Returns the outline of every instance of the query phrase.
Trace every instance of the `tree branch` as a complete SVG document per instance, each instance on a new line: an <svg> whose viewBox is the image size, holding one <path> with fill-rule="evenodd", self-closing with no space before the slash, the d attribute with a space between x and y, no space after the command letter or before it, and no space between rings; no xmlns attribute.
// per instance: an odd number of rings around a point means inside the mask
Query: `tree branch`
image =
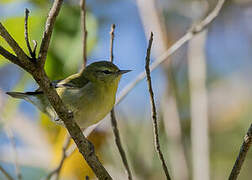
<svg viewBox="0 0 252 180"><path fill-rule="evenodd" d="M9 52L1 46L0 47L0 54L7 59L13 63L19 66L21 66L20 60L16 56Z"/></svg>
<svg viewBox="0 0 252 180"><path fill-rule="evenodd" d="M0 171L3 173L7 180L14 180L14 178L3 168L0 164Z"/></svg>
<svg viewBox="0 0 252 180"><path fill-rule="evenodd" d="M32 51L29 40L28 29L28 23L29 11L26 7L25 12L25 38L27 47L31 56L33 61L37 59L36 58L34 51Z"/></svg>
<svg viewBox="0 0 252 180"><path fill-rule="evenodd" d="M31 68L31 61L30 63L29 58L21 48L18 44L12 37L5 28L0 21L0 36L2 36L12 49L18 57L20 63L19 63L21 67L30 72L34 70L35 69L29 69L30 66Z"/></svg>
<svg viewBox="0 0 252 180"><path fill-rule="evenodd" d="M114 107L111 111L110 115L111 117L111 123L115 139L116 144L122 160L123 162L123 164L126 170L128 177L129 180L132 180L132 176L129 165L127 159L126 154L122 146L122 143L121 142L119 130L117 126L117 122L116 120Z"/></svg>
<svg viewBox="0 0 252 180"><path fill-rule="evenodd" d="M150 72L149 64L150 62L150 58L151 48L153 40L153 34L151 31L151 35L149 40L149 44L147 49L146 60L145 70L146 70L147 79L149 91L151 104L152 110L153 129L154 131L154 139L156 150L158 154L160 160L162 164L162 166L166 176L166 179L169 180L171 179L168 170L167 165L166 165L164 157L160 147L159 138L158 125L157 118L156 105L155 107L154 95L152 87Z"/></svg>
<svg viewBox="0 0 252 180"><path fill-rule="evenodd" d="M129 180L132 180L132 176L127 159L126 154L122 146L119 130L117 126L117 122L115 114L115 112L114 107L111 111L110 115L111 117L111 124L113 131L115 139L116 144L123 162L125 168L127 173L128 177ZM114 40L114 36L115 24L113 24L111 25L110 38L110 60L113 64L114 58L113 54Z"/></svg>
<svg viewBox="0 0 252 180"><path fill-rule="evenodd" d="M151 72L155 69L161 64L165 61L170 61L171 59L167 58L170 56L175 52L182 46L190 40L197 34L204 30L218 15L225 2L225 0L218 0L216 7L213 10L208 16L200 22L194 26L182 37L177 41L168 49L160 56L150 65L150 70ZM130 83L121 91L117 99L116 105L117 104L121 101L121 100L125 98L130 91L142 80L146 77L146 75L145 71L143 71Z"/></svg>
<svg viewBox="0 0 252 180"><path fill-rule="evenodd" d="M240 150L239 154L236 160L230 175L229 178L229 180L235 180L237 179L239 174L241 170L241 168L245 160L247 154L252 143L252 124L251 124L248 130L246 135L245 135L243 143L240 149Z"/></svg>
<svg viewBox="0 0 252 180"><path fill-rule="evenodd" d="M45 67L44 66L46 59L48 50L51 37L53 29L56 19L56 18L58 15L63 2L63 0L55 0L51 9L48 15L48 17L45 25L45 29L42 40L41 44L38 59L39 64L40 62L41 67Z"/></svg>
<svg viewBox="0 0 252 180"><path fill-rule="evenodd" d="M113 64L114 60L113 50L114 48L114 36L115 24L113 24L111 25L110 38L110 60Z"/></svg>
<svg viewBox="0 0 252 180"><path fill-rule="evenodd" d="M87 62L87 36L86 21L86 1L84 0L80 0L81 16L81 23L82 35L82 39L83 43L82 44L83 48L82 52L83 50L83 67L85 67Z"/></svg>

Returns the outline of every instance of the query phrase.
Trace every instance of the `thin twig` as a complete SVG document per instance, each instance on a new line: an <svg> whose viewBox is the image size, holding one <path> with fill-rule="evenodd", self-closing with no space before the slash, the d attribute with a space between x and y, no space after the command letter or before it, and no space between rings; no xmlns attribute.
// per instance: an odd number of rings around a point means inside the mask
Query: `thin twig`
<svg viewBox="0 0 252 180"><path fill-rule="evenodd" d="M125 168L127 173L128 177L129 180L132 180L132 176L127 159L126 154L122 146L119 130L117 124L116 115L115 117L115 112L114 107L111 111L110 116L111 114L111 123L115 139L116 144L123 162ZM113 64L114 58L113 54L114 40L114 36L115 24L113 24L111 25L110 38L110 60Z"/></svg>
<svg viewBox="0 0 252 180"><path fill-rule="evenodd" d="M167 180L169 180L171 179L168 171L167 165L166 165L164 157L160 147L159 139L159 135L157 118L156 105L155 107L154 95L152 87L150 72L149 64L150 62L150 58L151 48L153 40L153 34L151 31L151 35L149 40L149 44L147 49L146 60L145 70L146 70L147 79L149 91L151 104L152 110L153 129L154 131L154 139L156 150L158 154L160 160L162 164L163 169L165 173Z"/></svg>
<svg viewBox="0 0 252 180"><path fill-rule="evenodd" d="M128 177L129 180L132 180L132 176L129 165L127 159L126 154L122 146L122 143L121 142L119 130L117 126L117 122L116 120L114 108L111 111L110 116L111 114L111 123L115 139L116 144L120 154L122 160L127 173Z"/></svg>
<svg viewBox="0 0 252 180"><path fill-rule="evenodd" d="M113 24L111 25L110 38L110 60L113 64L114 60L113 50L114 48L114 36L115 24Z"/></svg>
<svg viewBox="0 0 252 180"><path fill-rule="evenodd" d="M82 40L83 44L82 42L83 50L82 48L83 54L83 67L85 67L87 62L87 36L86 21L86 1L84 0L80 0L81 16L81 22L82 36Z"/></svg>
<svg viewBox="0 0 252 180"><path fill-rule="evenodd" d="M251 124L247 132L247 133L244 138L242 146L241 146L239 154L236 160L230 175L229 178L229 180L236 180L241 170L241 168L245 160L247 154L252 143L252 124Z"/></svg>
<svg viewBox="0 0 252 180"><path fill-rule="evenodd" d="M14 178L3 168L0 164L0 170L4 175L7 179L8 180L14 180Z"/></svg>
<svg viewBox="0 0 252 180"><path fill-rule="evenodd" d="M14 136L12 130L7 127L6 128L6 133L11 143L11 147L12 145L14 159L15 171L17 179L20 180L22 179L22 175L20 169L20 167L18 161L17 151L16 144L14 138Z"/></svg>
<svg viewBox="0 0 252 180"><path fill-rule="evenodd" d="M38 61L41 65L41 67L45 67L44 66L46 59L49 46L53 29L56 19L56 18L58 15L63 2L63 0L55 0L51 9L50 10L45 26L45 30L43 36L41 44L38 59Z"/></svg>
<svg viewBox="0 0 252 180"><path fill-rule="evenodd" d="M64 162L67 157L66 152L69 145L71 141L71 137L67 134L67 138L66 136L65 141L62 148L62 157L59 164L58 165L54 170L49 173L45 179L46 180L50 180L53 175L57 176L56 177L56 180L60 179L59 178L60 172L62 168Z"/></svg>
<svg viewBox="0 0 252 180"><path fill-rule="evenodd" d="M35 62L36 58L35 55L31 48L29 40L28 29L28 23L29 11L26 7L25 12L25 38L27 47L32 58L32 60L34 60Z"/></svg>
<svg viewBox="0 0 252 180"><path fill-rule="evenodd" d="M155 69L161 64L165 61L169 61L172 59L168 58L170 56L179 49L179 48L190 40L197 34L204 30L218 15L225 1L226 0L219 0L216 6L213 10L205 19L200 22L195 26L189 30L186 34L177 41L168 49L160 56L150 65L150 70L151 72ZM142 80L146 77L146 75L145 71L143 71L130 83L121 91L117 99L116 105L117 104L128 95L129 92Z"/></svg>

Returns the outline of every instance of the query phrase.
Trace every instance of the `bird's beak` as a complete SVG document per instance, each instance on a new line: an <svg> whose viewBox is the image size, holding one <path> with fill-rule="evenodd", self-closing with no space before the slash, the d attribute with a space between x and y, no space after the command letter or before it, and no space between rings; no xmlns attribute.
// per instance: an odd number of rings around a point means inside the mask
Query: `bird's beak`
<svg viewBox="0 0 252 180"><path fill-rule="evenodd" d="M119 75L124 74L130 72L132 70L120 70L117 72Z"/></svg>

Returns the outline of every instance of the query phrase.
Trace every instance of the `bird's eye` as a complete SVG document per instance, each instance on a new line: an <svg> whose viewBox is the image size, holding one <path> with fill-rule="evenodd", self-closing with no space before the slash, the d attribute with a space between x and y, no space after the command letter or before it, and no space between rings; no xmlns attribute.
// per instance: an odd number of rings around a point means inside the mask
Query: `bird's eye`
<svg viewBox="0 0 252 180"><path fill-rule="evenodd" d="M103 70L105 71L101 71L106 74L111 74L112 72L108 70Z"/></svg>

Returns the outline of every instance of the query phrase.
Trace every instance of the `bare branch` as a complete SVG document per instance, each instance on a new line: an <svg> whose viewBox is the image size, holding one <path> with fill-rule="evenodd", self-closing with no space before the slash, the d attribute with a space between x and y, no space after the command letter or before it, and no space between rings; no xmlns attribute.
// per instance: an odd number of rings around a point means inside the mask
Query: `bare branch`
<svg viewBox="0 0 252 180"><path fill-rule="evenodd" d="M81 16L81 25L82 33L83 37L82 35L83 44L82 42L83 48L83 67L85 67L87 62L87 36L86 21L86 1L84 0L80 0Z"/></svg>
<svg viewBox="0 0 252 180"><path fill-rule="evenodd" d="M128 177L129 180L132 180L132 176L129 165L127 159L126 154L122 146L122 143L121 142L119 130L117 126L117 122L116 120L114 108L111 111L110 116L111 114L111 123L113 130L114 135L116 144L122 160L127 173Z"/></svg>
<svg viewBox="0 0 252 180"><path fill-rule="evenodd" d="M248 130L246 135L245 135L243 143L240 149L240 151L235 163L231 172L230 177L229 175L229 180L235 180L237 179L240 172L242 166L245 160L247 154L249 150L252 143L252 124L251 124Z"/></svg>
<svg viewBox="0 0 252 180"><path fill-rule="evenodd" d="M28 23L29 11L26 7L25 12L25 38L27 47L31 56L33 61L37 60L36 59L35 55L31 48L29 40L28 29Z"/></svg>
<svg viewBox="0 0 252 180"><path fill-rule="evenodd" d="M194 33L198 33L205 29L208 25L209 24L217 17L225 2L225 0L218 0L218 1L215 7L212 12L205 17L202 21L195 26L193 27L192 32Z"/></svg>
<svg viewBox="0 0 252 180"><path fill-rule="evenodd" d="M205 29L218 15L225 1L226 0L218 0L218 2L216 6L212 12L203 20L200 22L186 33L186 34L177 41L168 49L160 56L150 65L150 70L151 72L155 69L161 64L165 61L170 61L170 59L168 57L172 55L175 52L182 46L187 42L193 38L197 33L199 33ZM145 71L143 71L136 77L134 81L130 83L122 90L117 99L116 105L117 104L121 101L121 100L125 98L128 93L142 80L146 77L146 75Z"/></svg>
<svg viewBox="0 0 252 180"><path fill-rule="evenodd" d="M113 131L115 137L115 141L121 157L125 168L127 173L128 177L129 180L132 180L132 176L127 159L126 154L122 146L119 130L117 126L117 122L115 114L114 107L111 111L110 116L111 114L111 123ZM115 24L113 24L111 25L110 38L110 60L113 64L114 58L113 54L114 40L114 36Z"/></svg>
<svg viewBox="0 0 252 180"><path fill-rule="evenodd" d="M6 132L9 139L10 140L13 151L14 161L16 176L18 180L21 180L22 179L22 175L20 169L20 167L18 161L17 151L16 144L15 142L13 133L11 129L7 128L6 127Z"/></svg>
<svg viewBox="0 0 252 180"><path fill-rule="evenodd" d="M18 65L21 66L21 64L18 58L17 56L16 58L16 56L12 54L1 46L0 47L0 54L7 59L13 63Z"/></svg>
<svg viewBox="0 0 252 180"><path fill-rule="evenodd" d="M58 15L63 2L63 0L55 0L51 9L48 15L48 17L45 25L45 29L42 40L39 53L38 60L38 61L41 65L41 67L45 67L44 66L46 59L49 46L49 45L51 38L52 33L56 18Z"/></svg>
<svg viewBox="0 0 252 180"><path fill-rule="evenodd" d="M62 168L64 162L67 157L67 156L66 152L69 145L71 141L71 137L67 134L67 138L66 136L65 141L62 148L62 157L59 164L58 165L54 170L49 173L45 179L48 180L50 180L53 175L56 175L56 180L60 180L59 179L60 172Z"/></svg>
<svg viewBox="0 0 252 180"><path fill-rule="evenodd" d="M113 24L111 25L110 38L110 60L113 64L114 58L113 52L114 46L114 36L115 24Z"/></svg>
<svg viewBox="0 0 252 180"><path fill-rule="evenodd" d="M152 115L154 134L154 139L156 150L160 159L160 160L162 164L163 169L165 173L167 180L169 180L171 179L168 171L167 165L166 165L164 157L160 147L159 138L158 125L157 118L156 105L155 107L154 95L151 82L150 69L149 67L150 59L151 48L153 40L153 34L151 31L151 35L149 40L149 44L147 49L146 60L145 70L146 70L147 79L149 91L151 104L152 108Z"/></svg>
<svg viewBox="0 0 252 180"><path fill-rule="evenodd" d="M14 180L14 178L3 168L0 164L0 170L4 175L7 179L8 180Z"/></svg>
<svg viewBox="0 0 252 180"><path fill-rule="evenodd" d="M30 62L29 63L29 58L21 48L18 44L12 37L5 28L0 21L0 37L1 35L13 50L18 57L20 62L21 62L20 65L22 64L23 69L24 68L29 66Z"/></svg>

